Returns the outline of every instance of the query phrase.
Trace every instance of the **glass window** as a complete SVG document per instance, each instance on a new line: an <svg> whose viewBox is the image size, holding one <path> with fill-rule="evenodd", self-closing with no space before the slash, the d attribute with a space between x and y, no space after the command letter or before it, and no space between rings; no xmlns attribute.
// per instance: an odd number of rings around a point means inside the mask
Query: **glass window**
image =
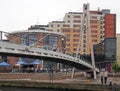
<svg viewBox="0 0 120 91"><path fill-rule="evenodd" d="M68 15L68 18L70 18L70 15Z"/></svg>
<svg viewBox="0 0 120 91"><path fill-rule="evenodd" d="M57 32L59 32L59 29L57 29Z"/></svg>
<svg viewBox="0 0 120 91"><path fill-rule="evenodd" d="M68 23L70 23L70 20L68 20Z"/></svg>
<svg viewBox="0 0 120 91"><path fill-rule="evenodd" d="M86 44L83 44L84 49L86 46Z"/></svg>
<svg viewBox="0 0 120 91"><path fill-rule="evenodd" d="M60 27L59 23L57 26Z"/></svg>
<svg viewBox="0 0 120 91"><path fill-rule="evenodd" d="M83 43L86 43L86 40L83 40Z"/></svg>
<svg viewBox="0 0 120 91"><path fill-rule="evenodd" d="M37 41L37 34L22 34L21 37L21 44L26 45L28 46L34 44L38 44L36 43Z"/></svg>
<svg viewBox="0 0 120 91"><path fill-rule="evenodd" d="M53 25L50 26L53 27Z"/></svg>
<svg viewBox="0 0 120 91"><path fill-rule="evenodd" d="M86 52L86 49L83 49L83 52Z"/></svg>

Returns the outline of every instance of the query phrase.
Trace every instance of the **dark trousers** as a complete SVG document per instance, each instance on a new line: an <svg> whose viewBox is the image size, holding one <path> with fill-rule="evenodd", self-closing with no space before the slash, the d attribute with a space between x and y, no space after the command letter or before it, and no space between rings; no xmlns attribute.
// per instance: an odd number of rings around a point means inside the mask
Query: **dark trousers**
<svg viewBox="0 0 120 91"><path fill-rule="evenodd" d="M104 82L103 79L104 81L104 77L101 77L101 84L105 83Z"/></svg>
<svg viewBox="0 0 120 91"><path fill-rule="evenodd" d="M107 84L107 77L101 77L101 84Z"/></svg>
<svg viewBox="0 0 120 91"><path fill-rule="evenodd" d="M105 84L107 84L107 77L104 77Z"/></svg>

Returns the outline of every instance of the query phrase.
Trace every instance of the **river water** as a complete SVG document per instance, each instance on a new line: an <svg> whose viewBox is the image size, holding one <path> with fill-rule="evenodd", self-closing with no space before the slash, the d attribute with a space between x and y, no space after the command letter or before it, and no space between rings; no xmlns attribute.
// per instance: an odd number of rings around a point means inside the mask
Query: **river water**
<svg viewBox="0 0 120 91"><path fill-rule="evenodd" d="M51 90L47 89L49 90L45 89L35 88L30 88L18 87L0 87L0 91L54 91L50 89ZM57 91L56 89L55 91Z"/></svg>
<svg viewBox="0 0 120 91"><path fill-rule="evenodd" d="M53 89L40 89L40 88L24 88L24 87L0 87L0 91L76 91L76 90L61 90L59 89L59 90L55 90L55 89L53 90ZM77 90L77 91L79 91ZM82 90L82 91L84 91ZM87 91L85 90L85 91Z"/></svg>

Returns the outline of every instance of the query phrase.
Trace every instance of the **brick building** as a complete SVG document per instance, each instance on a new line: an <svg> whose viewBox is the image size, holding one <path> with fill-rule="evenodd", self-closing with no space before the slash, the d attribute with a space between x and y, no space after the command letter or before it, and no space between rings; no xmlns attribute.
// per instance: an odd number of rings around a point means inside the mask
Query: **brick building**
<svg viewBox="0 0 120 91"><path fill-rule="evenodd" d="M87 60L91 60L90 57L91 52L90 51L90 38L88 30L91 30L92 43L95 48L93 49L96 49L96 45L98 48L97 52L94 53L103 53L105 57L106 54L106 56L104 60L100 60L96 59L95 60L97 63L112 62L116 59L116 14L111 13L110 10L111 9L105 9L99 10L101 9L95 10L90 10L89 4L84 4L83 7L83 11L79 12L70 12L66 13L62 21L53 21L49 22L46 26L42 26L44 27L38 25L40 29L40 27L44 28L49 31L53 31L60 32L66 35L66 46L65 50L66 54L67 54L75 56L77 53L77 49L79 41L80 41L80 47L79 51L80 57L86 58ZM85 16L88 18L89 17L90 20L85 24L88 24L89 21L90 23L90 28L86 27L86 28L83 32L83 26L84 16L86 12L86 8L89 15L90 16ZM82 30L82 37L80 38L79 39L80 33ZM109 64L105 63L104 66L108 65ZM102 52L101 52L100 48L102 48ZM33 27L37 26L36 24L35 26L31 26ZM112 52L110 51L111 49L112 47ZM111 58L112 58L113 56L113 59L108 59ZM102 47L99 46L103 45L102 46ZM97 58L99 57L94 57ZM111 43L111 47L110 45Z"/></svg>
<svg viewBox="0 0 120 91"><path fill-rule="evenodd" d="M47 31L43 29L36 29L32 30L28 29L30 30L18 31L11 32L9 35L8 33L7 37L9 42L14 43L20 44L24 46L32 46L30 47L34 46L33 47L43 48L47 50L57 51L65 53L63 52L65 52L64 48L65 50L65 36L64 34L52 31ZM42 60L42 67L48 67L48 66L50 63L53 64L56 69L60 69L58 68L62 67L62 65L56 62L44 62L44 60ZM18 57L7 57L8 63L10 63L13 67L15 64L19 59ZM33 57L33 59L29 58L31 59L27 58L24 58L20 57L23 59L28 62L35 60Z"/></svg>
<svg viewBox="0 0 120 91"><path fill-rule="evenodd" d="M48 25L47 29L50 31L63 32L61 33L65 34L67 39L66 40L66 53L69 54L73 55L76 54L78 42L79 41L79 37L81 29L84 26L82 26L84 10L83 8L83 12L70 12L65 14L63 21L53 21L48 23ZM89 4L86 4L88 8L89 12L90 13L88 17L90 17L90 27L92 34L92 39L93 45L100 43L106 38L115 38L116 36L116 14L111 14L109 9L101 9L103 10L98 9L97 11L95 10L89 10ZM89 44L90 45L88 33L86 28L86 33L85 31L83 32L82 39L84 41L81 41L80 52L81 55L85 54L86 55L90 55L90 48Z"/></svg>

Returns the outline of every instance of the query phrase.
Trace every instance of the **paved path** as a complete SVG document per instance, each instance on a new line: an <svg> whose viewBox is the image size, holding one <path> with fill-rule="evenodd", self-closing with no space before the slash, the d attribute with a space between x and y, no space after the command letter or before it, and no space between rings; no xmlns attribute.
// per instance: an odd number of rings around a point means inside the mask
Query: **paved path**
<svg viewBox="0 0 120 91"><path fill-rule="evenodd" d="M87 84L101 84L101 82L100 78L98 78L95 80L91 79L87 79L83 77L83 78L70 79L62 80L53 80L53 82L64 83L74 83ZM120 85L120 78L116 77L118 78L114 77L115 78L111 77L108 77L107 81L107 85L109 85L109 84L112 80L113 85L115 83L118 85Z"/></svg>

